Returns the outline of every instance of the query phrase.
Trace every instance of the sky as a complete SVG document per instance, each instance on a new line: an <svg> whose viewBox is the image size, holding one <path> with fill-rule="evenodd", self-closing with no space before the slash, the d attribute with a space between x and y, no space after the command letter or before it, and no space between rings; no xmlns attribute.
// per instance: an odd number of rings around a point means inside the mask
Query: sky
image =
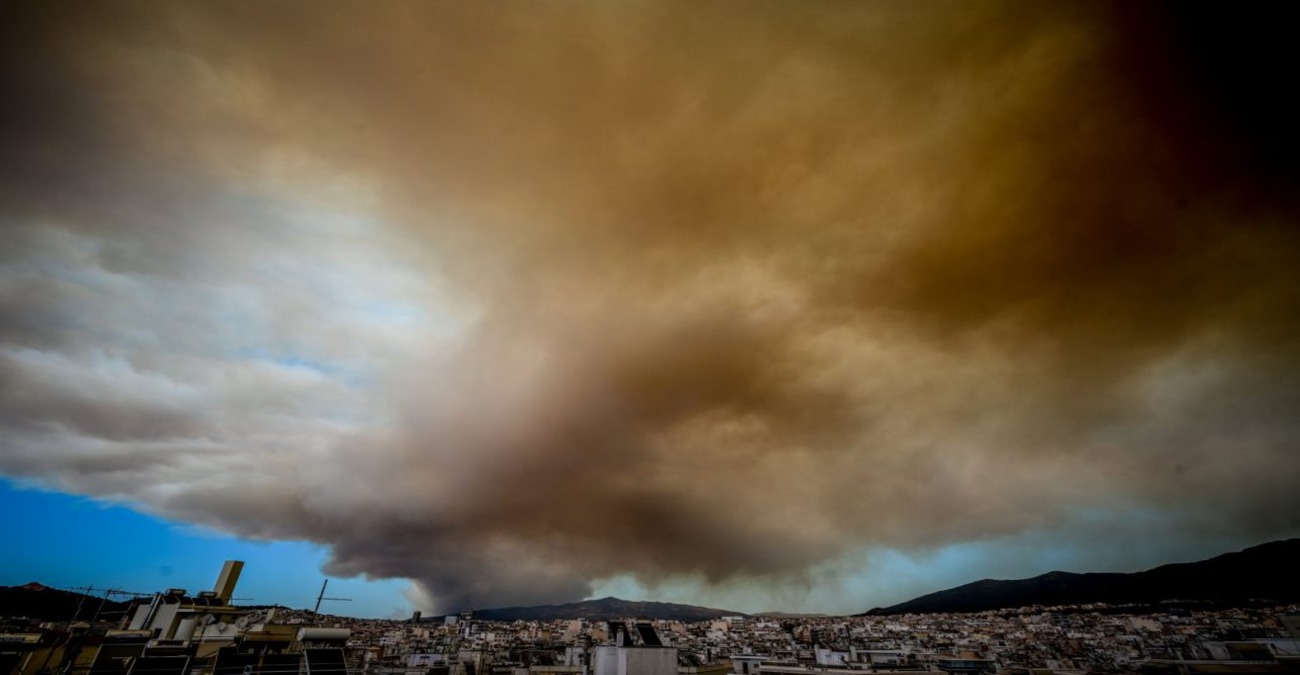
<svg viewBox="0 0 1300 675"><path fill-rule="evenodd" d="M196 526L175 523L121 506L10 482L0 483L0 510L7 514L5 540L26 544L11 547L0 567L0 585L15 585L33 582L99 597L111 590L110 600L129 600L128 593L149 595L170 588L183 588L193 594L213 588L225 560L240 560L246 563L234 595L236 605L278 604L305 609L313 608L326 580L319 570L328 553L323 546L303 541L252 541ZM321 600L321 613L380 618L409 618L411 609L403 595L407 582L400 580L333 579L325 587L325 597L337 600Z"/></svg>
<svg viewBox="0 0 1300 675"><path fill-rule="evenodd" d="M26 545L0 558L0 583L206 588L227 557L248 561L239 590L263 602L308 606L323 578L337 579L355 614L384 617L619 595L751 611L858 612L975 579L1070 571L1132 571L1300 535L1300 339L1300 138L1290 82L1292 8L1221 3L865 2L137 3L8 6L0 50L0 504ZM132 541L72 557L85 541Z"/></svg>

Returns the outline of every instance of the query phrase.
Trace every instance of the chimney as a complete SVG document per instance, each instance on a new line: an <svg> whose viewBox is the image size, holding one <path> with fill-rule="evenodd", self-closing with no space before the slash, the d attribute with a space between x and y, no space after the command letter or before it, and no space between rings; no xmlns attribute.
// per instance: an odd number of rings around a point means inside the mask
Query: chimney
<svg viewBox="0 0 1300 675"><path fill-rule="evenodd" d="M227 560L224 564L215 586L213 590L216 594L224 603L228 604L233 595L235 587L239 579L244 563L243 561L233 560Z"/></svg>

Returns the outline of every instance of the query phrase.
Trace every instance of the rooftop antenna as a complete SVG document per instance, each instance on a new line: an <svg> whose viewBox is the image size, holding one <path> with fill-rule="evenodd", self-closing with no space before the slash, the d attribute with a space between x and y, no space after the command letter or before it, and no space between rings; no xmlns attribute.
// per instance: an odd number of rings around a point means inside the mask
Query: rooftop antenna
<svg viewBox="0 0 1300 675"><path fill-rule="evenodd" d="M87 586L83 587L74 587L67 590L79 593L79 597L72 616L68 623L70 624L76 621L79 615L85 600L90 594L96 590L93 586Z"/></svg>
<svg viewBox="0 0 1300 675"><path fill-rule="evenodd" d="M73 587L66 590L76 592L82 596L78 601L71 623L76 621L84 604L86 599L93 596L89 595L97 590L102 592L98 605L91 620L92 623L96 621L110 596L125 596L133 598L140 597L148 597L153 594L129 591L113 588L104 589L91 586Z"/></svg>
<svg viewBox="0 0 1300 675"><path fill-rule="evenodd" d="M328 579L325 579L320 592L317 598L313 612L313 624L318 621L320 603L324 600L335 601L353 601L349 598L345 598L325 597L325 593L328 583Z"/></svg>

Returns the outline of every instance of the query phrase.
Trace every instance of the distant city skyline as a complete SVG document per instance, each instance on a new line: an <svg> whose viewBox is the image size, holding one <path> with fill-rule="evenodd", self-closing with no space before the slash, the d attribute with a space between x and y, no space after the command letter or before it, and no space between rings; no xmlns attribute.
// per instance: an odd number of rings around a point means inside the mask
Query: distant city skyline
<svg viewBox="0 0 1300 675"><path fill-rule="evenodd" d="M327 576L357 600L335 610L371 617L557 603L611 595L756 611L852 613L983 577L1015 578L1050 571L1133 571L1300 535L1300 126L1288 88L1297 57L1290 6L1167 2L880 2L133 3L19 3L0 24L0 508L21 528L0 563L7 583L202 585L225 557L248 559L241 595L302 607Z"/></svg>

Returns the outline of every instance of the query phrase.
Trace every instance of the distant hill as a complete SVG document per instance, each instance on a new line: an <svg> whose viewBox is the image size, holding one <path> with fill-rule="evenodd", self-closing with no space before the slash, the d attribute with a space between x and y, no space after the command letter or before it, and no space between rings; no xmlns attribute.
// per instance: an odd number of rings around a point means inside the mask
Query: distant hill
<svg viewBox="0 0 1300 675"><path fill-rule="evenodd" d="M693 621L707 620L725 616L737 616L743 614L733 611L670 603L629 601L611 597L566 604L525 607L513 607L479 610L474 611L474 619L498 621L532 620L601 619L636 618Z"/></svg>
<svg viewBox="0 0 1300 675"><path fill-rule="evenodd" d="M51 588L36 582L32 582L21 586L0 586L0 617L24 617L48 621L67 621L72 619L75 613L79 620L88 621L99 611L99 619L120 617L129 604L110 600L105 601L100 597Z"/></svg>
<svg viewBox="0 0 1300 675"><path fill-rule="evenodd" d="M1300 601L1300 538L1260 545L1198 562L1171 564L1136 573L1076 573L1053 571L1030 579L1012 580L987 579L926 595L890 607L873 609L867 614L890 614L982 611L1037 605L1051 606L1103 602L1113 604L1152 604L1178 600L1223 603L1243 603L1255 600Z"/></svg>

